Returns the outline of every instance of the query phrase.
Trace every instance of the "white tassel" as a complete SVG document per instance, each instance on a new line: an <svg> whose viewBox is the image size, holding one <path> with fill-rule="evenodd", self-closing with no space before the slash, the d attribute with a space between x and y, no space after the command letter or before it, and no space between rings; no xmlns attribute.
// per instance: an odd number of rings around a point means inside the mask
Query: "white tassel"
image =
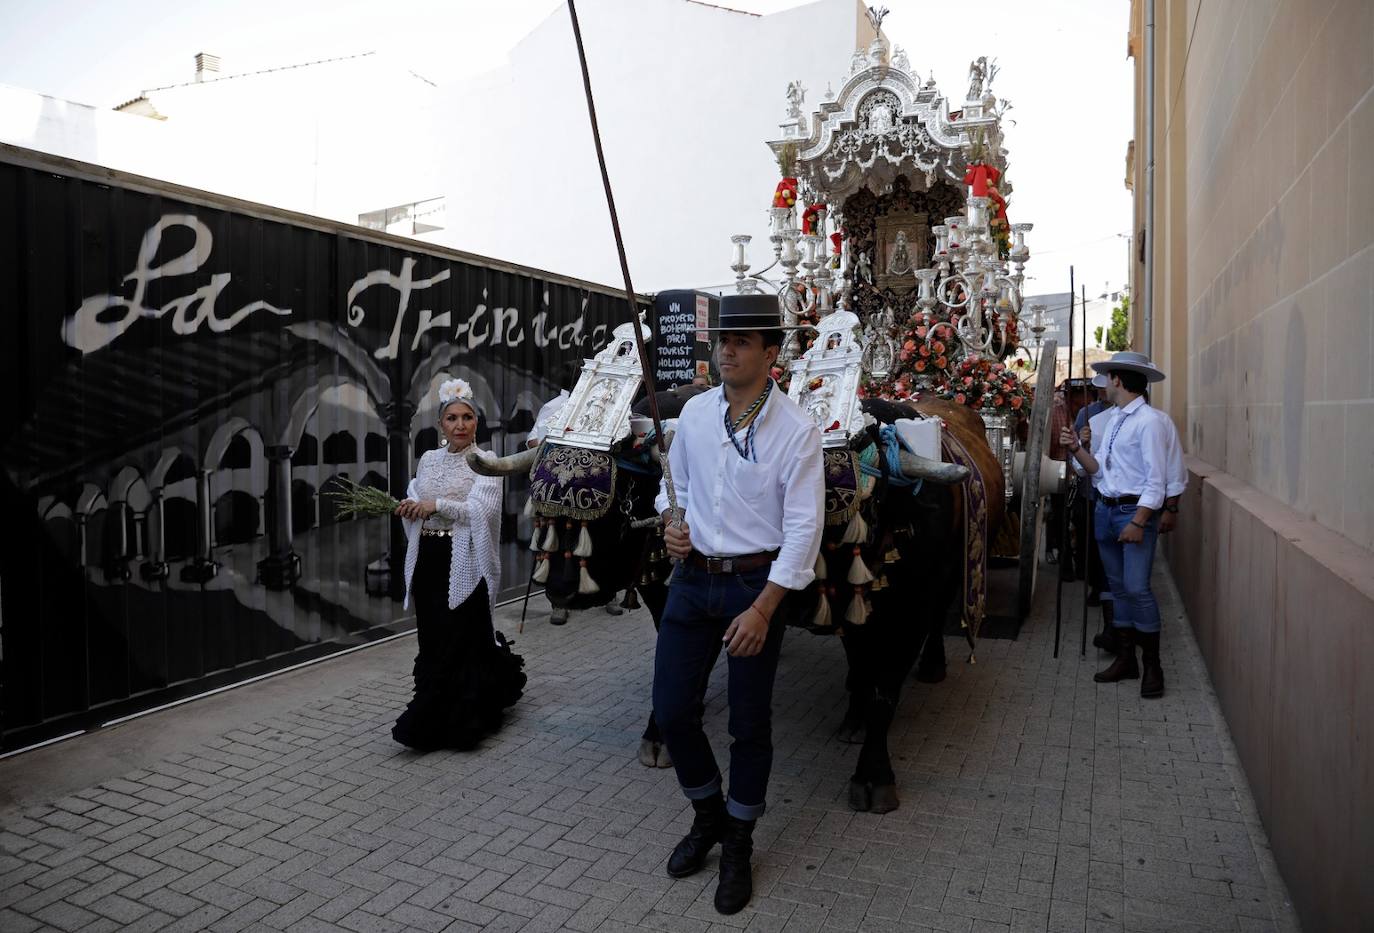
<svg viewBox="0 0 1374 933"><path fill-rule="evenodd" d="M539 549L549 552L558 550L558 537L557 533L556 522L550 522L546 527L545 533Z"/></svg>
<svg viewBox="0 0 1374 933"><path fill-rule="evenodd" d="M858 544L864 542L868 535L868 529L865 521L860 513L856 512L848 524L842 539L842 544Z"/></svg>
<svg viewBox="0 0 1374 933"><path fill-rule="evenodd" d="M546 558L542 558L537 560L535 569L532 578L535 583L542 584L547 583L549 572L549 567L550 561Z"/></svg>
<svg viewBox="0 0 1374 933"><path fill-rule="evenodd" d="M540 540L543 534L543 530L542 526L537 525L532 534L529 544L529 550L537 553L542 551Z"/></svg>
<svg viewBox="0 0 1374 933"><path fill-rule="evenodd" d="M586 522L582 522L581 529L578 538L577 544L573 551L574 556L581 558L586 558L592 556L593 549L592 542Z"/></svg>
<svg viewBox="0 0 1374 933"><path fill-rule="evenodd" d="M818 552L814 570L817 580L825 580L828 576L828 568L823 553Z"/></svg>
<svg viewBox="0 0 1374 933"><path fill-rule="evenodd" d="M535 516L534 501L532 497L527 499L526 504L523 510L523 515L527 518L534 518Z"/></svg>
<svg viewBox="0 0 1374 933"><path fill-rule="evenodd" d="M833 620L829 602L823 590L819 595L819 599L815 614L812 621L813 627L828 627L832 625Z"/></svg>
<svg viewBox="0 0 1374 933"><path fill-rule="evenodd" d="M856 591L850 602L846 615L846 621L856 626L865 624L869 613L868 607L861 591Z"/></svg>
<svg viewBox="0 0 1374 933"><path fill-rule="evenodd" d="M585 559L580 565L578 594L583 595L590 595L598 593L600 589L588 572Z"/></svg>
<svg viewBox="0 0 1374 933"><path fill-rule="evenodd" d="M862 556L860 549L856 545L847 578L849 583L856 586L861 586L873 582L874 578Z"/></svg>

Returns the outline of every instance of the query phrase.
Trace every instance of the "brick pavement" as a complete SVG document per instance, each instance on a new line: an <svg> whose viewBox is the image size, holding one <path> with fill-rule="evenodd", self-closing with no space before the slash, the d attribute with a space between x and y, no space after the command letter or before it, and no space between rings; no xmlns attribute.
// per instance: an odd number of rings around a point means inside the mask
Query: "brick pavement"
<svg viewBox="0 0 1374 933"><path fill-rule="evenodd" d="M383 675L325 695L303 695L289 712L243 723L197 746L147 761L125 775L36 806L0 813L0 930L26 930L575 931L1013 931L1275 931L1296 929L1220 713L1171 585L1163 573L1167 694L1162 701L1142 702L1134 685L1095 686L1096 651L1081 661L1075 650L1051 658L1053 590L1042 586L1038 610L1017 642L984 641L972 666L960 640L949 639L950 677L940 686L910 684L891 739L903 807L884 816L848 812L844 792L857 750L831 738L844 707L842 654L833 640L789 632L778 678L775 767L769 815L758 825L755 902L743 914L723 919L711 908L714 870L680 882L665 877L662 863L691 818L670 771L645 770L633 758L649 695L653 631L646 615L583 614L561 630L534 622L516 644L527 660L531 684L504 730L475 753L410 754L391 743L388 726L408 697L408 662L401 651ZM707 716L718 749L725 749L722 668L712 684ZM196 703L156 716L196 716Z"/></svg>

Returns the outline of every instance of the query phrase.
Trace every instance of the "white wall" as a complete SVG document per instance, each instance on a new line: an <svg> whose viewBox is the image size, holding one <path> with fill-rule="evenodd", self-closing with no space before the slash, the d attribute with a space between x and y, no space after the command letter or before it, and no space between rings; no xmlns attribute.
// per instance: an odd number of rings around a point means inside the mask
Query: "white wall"
<svg viewBox="0 0 1374 933"><path fill-rule="evenodd" d="M735 233L753 233L752 260L766 265L766 210L780 173L764 140L780 135L787 82L799 78L808 89L806 108L816 107L829 81L838 89L855 47L873 38L858 0L826 0L763 17L677 0L582 0L578 7L604 145L635 287L641 291L731 283L729 236ZM439 111L449 226L437 239L459 248L618 286L622 280L594 150L568 12L562 7L512 49L508 67L444 91Z"/></svg>
<svg viewBox="0 0 1374 933"><path fill-rule="evenodd" d="M239 76L150 92L148 96L164 120L78 104L19 89L0 86L0 141L217 193L352 223L360 213L441 195L433 135L435 87L386 56L368 55L338 61Z"/></svg>

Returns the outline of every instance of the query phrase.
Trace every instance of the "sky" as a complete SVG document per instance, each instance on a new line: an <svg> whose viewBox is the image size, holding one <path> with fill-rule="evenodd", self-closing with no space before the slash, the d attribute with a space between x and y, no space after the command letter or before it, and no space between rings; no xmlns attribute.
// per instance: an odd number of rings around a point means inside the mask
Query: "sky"
<svg viewBox="0 0 1374 933"><path fill-rule="evenodd" d="M1034 257L1027 269L1027 294L1067 292L1070 263L1091 297L1120 289L1126 281L1131 200L1123 185L1126 147L1132 131L1132 68L1125 51L1129 0L985 0L975 6L926 0L888 0L887 36L905 49L922 77L932 72L948 97L962 99L969 61L980 54L995 58L1001 70L992 88L1013 103L1006 132L1011 164L1011 220L1037 224L1028 239ZM509 49L560 5L557 0L219 0L0 0L0 82L106 108L137 96L141 90L190 80L196 51L219 54L225 72L240 72L370 51L405 54L418 74L443 85L500 67ZM788 0L726 0L720 4L763 14L802 4ZM848 63L835 62L837 86ZM760 127L760 140L775 128Z"/></svg>

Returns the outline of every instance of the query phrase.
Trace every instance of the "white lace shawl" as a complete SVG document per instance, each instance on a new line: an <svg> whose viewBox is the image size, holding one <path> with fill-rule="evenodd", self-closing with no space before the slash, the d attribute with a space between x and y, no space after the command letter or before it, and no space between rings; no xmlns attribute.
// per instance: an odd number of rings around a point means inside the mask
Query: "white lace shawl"
<svg viewBox="0 0 1374 933"><path fill-rule="evenodd" d="M418 555L421 526L449 530L452 534L452 561L449 580L448 604L450 609L456 608L474 592L480 580L485 579L493 610L500 583L500 566L498 549L503 483L501 477L484 477L473 472L466 462L466 452L455 454L441 448L423 453L407 492L408 498L415 500L434 499L438 511L425 521L403 520L408 542L405 564L406 597L404 605L408 609L413 577Z"/></svg>

